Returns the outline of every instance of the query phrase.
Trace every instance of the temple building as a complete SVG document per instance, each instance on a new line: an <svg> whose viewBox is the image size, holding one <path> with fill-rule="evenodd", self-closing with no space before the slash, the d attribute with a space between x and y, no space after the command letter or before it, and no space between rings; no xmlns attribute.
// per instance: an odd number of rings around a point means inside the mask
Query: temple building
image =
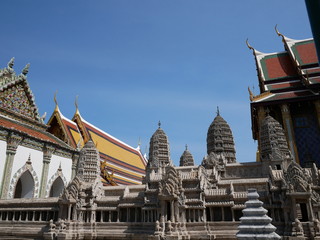
<svg viewBox="0 0 320 240"><path fill-rule="evenodd" d="M274 117L283 126L290 150L293 156L294 160L302 166L311 167L313 163L320 167L320 101L319 97L320 81L320 69L313 39L295 40L287 37L280 33L276 28L277 33L281 38L284 45L284 51L272 53L264 53L260 52L248 45L253 52L257 68L260 94L255 96L249 88L251 104L252 128L253 138L258 141L258 151L261 152L261 143L259 140L259 131L261 124L267 113Z"/></svg>
<svg viewBox="0 0 320 240"><path fill-rule="evenodd" d="M76 167L76 163L79 156L79 152L53 135L47 132L47 126L43 121L43 117L40 117L32 92L27 81L28 65L23 69L21 74L16 74L13 68L15 59L11 59L6 68L0 70L0 152L3 163L0 165L1 193L1 199L26 198L30 199L35 198L54 197L58 197L62 191L75 176Z"/></svg>
<svg viewBox="0 0 320 240"><path fill-rule="evenodd" d="M82 117L79 111L77 101L76 104L76 111L71 121L64 116L59 109L57 101L55 96L56 107L47 124L49 126L48 131L63 141L71 147L77 149L81 149L88 140L93 141L100 153L101 166L103 167L105 175L102 179L104 185L122 185L141 184L142 178L145 174L145 169L147 161L140 151L140 148L134 148L107 133L88 122Z"/></svg>
<svg viewBox="0 0 320 240"><path fill-rule="evenodd" d="M320 172L318 168L319 160L319 127L318 66L314 59L312 39L299 41L288 39L279 33L285 44L285 52L269 54L260 53L247 44L253 51L257 65L261 93L255 97L250 91L253 131L254 138L258 140L257 161L238 163L236 157L236 147L230 125L220 114L219 109L208 129L205 141L207 148L200 165L196 165L193 157L187 146L181 156L179 166L175 166L170 154L169 137L159 123L150 139L148 161L141 153L139 149L131 147L86 121L80 114L78 106L71 120L62 115L55 98L56 107L47 124L43 124L44 117L40 117L32 94L27 81L28 65L18 76L13 69L13 60L9 62L7 67L0 70L0 154L5 161L0 166L1 187L0 210L0 239L46 239L50 240L79 239L147 239L151 240L170 239L225 239L236 240L239 225L239 237L255 233L246 229L248 223L265 233L289 240L320 239Z"/></svg>

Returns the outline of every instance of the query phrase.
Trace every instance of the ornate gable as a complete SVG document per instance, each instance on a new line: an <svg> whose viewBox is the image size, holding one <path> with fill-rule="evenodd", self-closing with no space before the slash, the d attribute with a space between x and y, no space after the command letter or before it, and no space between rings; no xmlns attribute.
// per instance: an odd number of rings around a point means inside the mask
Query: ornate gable
<svg viewBox="0 0 320 240"><path fill-rule="evenodd" d="M26 75L28 74L29 64L24 68L21 74L17 75L16 74L13 68L14 62L14 58L12 58L5 69L0 69L0 108L4 109L36 121L42 123L41 117L40 119L39 115L38 110L35 103L34 97L28 84Z"/></svg>
<svg viewBox="0 0 320 240"><path fill-rule="evenodd" d="M288 185L290 191L300 192L304 192L308 191L308 184L310 183L311 179L301 167L301 166L296 163L297 162L292 161L287 170L285 173L285 178Z"/></svg>

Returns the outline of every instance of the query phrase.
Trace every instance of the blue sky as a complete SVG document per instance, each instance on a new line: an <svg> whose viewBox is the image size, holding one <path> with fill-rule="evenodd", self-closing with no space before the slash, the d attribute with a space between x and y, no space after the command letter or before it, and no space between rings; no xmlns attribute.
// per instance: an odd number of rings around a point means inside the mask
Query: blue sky
<svg viewBox="0 0 320 240"><path fill-rule="evenodd" d="M254 87L254 92L258 95L258 83L254 57L245 44L247 37L252 46L262 52L275 52L284 50L281 40L274 31L274 27L277 23L279 31L291 39L303 39L312 37L304 0L271 0L267 1L247 0L238 1L190 0L168 0L156 1L152 0L76 1L21 1L1 1L0 27L1 31L0 42L1 46L0 67L4 68L12 56L16 59L14 67L19 74L27 62L31 64L28 79L41 115L46 111L48 120L54 108L53 95L58 90L57 97L60 109L65 116L71 118L75 111L74 103L75 97L79 94L79 108L82 115L86 120L123 141L136 147L140 137L142 152L148 147L150 138L156 129L159 119L170 140L171 156L175 164L179 165L179 159L187 143L196 163L200 164L206 153L206 136L209 125L216 115L216 107L219 106L221 115L231 126L235 140L238 162L255 161L256 143L252 140L250 113L250 104L247 87Z"/></svg>

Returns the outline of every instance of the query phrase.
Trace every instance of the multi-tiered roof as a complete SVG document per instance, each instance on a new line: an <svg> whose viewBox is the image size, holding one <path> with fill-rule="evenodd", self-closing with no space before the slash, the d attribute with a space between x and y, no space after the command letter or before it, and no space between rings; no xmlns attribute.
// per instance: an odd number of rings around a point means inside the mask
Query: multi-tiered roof
<svg viewBox="0 0 320 240"><path fill-rule="evenodd" d="M252 115L253 116L252 123L253 135L255 139L257 138L258 126L256 116L254 109L255 106L265 106L274 104L278 104L282 102L295 102L310 99L319 99L320 81L320 69L313 39L295 40L287 37L280 33L276 28L277 34L281 37L284 44L284 51L272 53L263 53L256 50L247 43L248 47L253 51L255 58L258 74L260 94L255 96L249 89L251 103Z"/></svg>
<svg viewBox="0 0 320 240"><path fill-rule="evenodd" d="M49 131L53 133L74 148L80 148L86 143L91 140L95 145L99 152L101 161L101 166L106 169L111 179L101 179L105 185L112 185L117 184L122 185L141 184L142 178L145 174L146 161L139 148L134 148L105 132L84 119L77 108L75 114L71 120L63 116L58 107L57 106L48 123L50 126Z"/></svg>

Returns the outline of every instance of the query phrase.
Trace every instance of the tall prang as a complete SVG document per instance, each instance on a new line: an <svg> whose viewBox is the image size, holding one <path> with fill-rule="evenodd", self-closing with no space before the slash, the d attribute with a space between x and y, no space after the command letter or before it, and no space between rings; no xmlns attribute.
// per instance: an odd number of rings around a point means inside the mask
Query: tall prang
<svg viewBox="0 0 320 240"><path fill-rule="evenodd" d="M260 160L263 162L268 162L272 169L282 169L285 160L292 160L291 153L290 153L283 129L279 122L269 115L262 121L260 132L260 147L259 145L260 151ZM286 166L289 164L285 164L285 168Z"/></svg>
<svg viewBox="0 0 320 240"><path fill-rule="evenodd" d="M80 178L85 182L89 183L93 183L100 175L100 164L99 166L100 160L99 153L96 148L94 144L90 139L84 146L81 151L80 154L80 159L79 159L77 175Z"/></svg>
<svg viewBox="0 0 320 240"><path fill-rule="evenodd" d="M159 122L158 126L160 126L158 128L152 136L150 140L149 157L149 159L147 167L163 167L168 165L172 165L172 162L170 158L170 154L168 138L167 136L161 127L161 123Z"/></svg>
<svg viewBox="0 0 320 240"><path fill-rule="evenodd" d="M207 152L208 156L212 152L219 155L224 155L228 163L232 163L236 162L235 150L235 146L233 137L231 129L227 122L220 116L219 110L218 108L217 114L210 126L208 130L207 137Z"/></svg>
<svg viewBox="0 0 320 240"><path fill-rule="evenodd" d="M180 158L180 166L194 166L194 159L192 155L188 149L188 147L186 144L186 148L185 150Z"/></svg>

